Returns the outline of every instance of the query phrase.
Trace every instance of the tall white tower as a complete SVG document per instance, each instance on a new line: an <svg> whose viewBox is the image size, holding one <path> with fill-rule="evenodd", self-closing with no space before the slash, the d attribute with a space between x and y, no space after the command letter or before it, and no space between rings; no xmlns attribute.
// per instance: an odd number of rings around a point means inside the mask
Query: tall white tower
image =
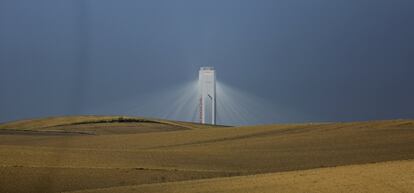
<svg viewBox="0 0 414 193"><path fill-rule="evenodd" d="M199 85L200 93L199 104L200 122L203 124L207 123L216 124L216 76L215 71L213 67L201 67L199 71Z"/></svg>

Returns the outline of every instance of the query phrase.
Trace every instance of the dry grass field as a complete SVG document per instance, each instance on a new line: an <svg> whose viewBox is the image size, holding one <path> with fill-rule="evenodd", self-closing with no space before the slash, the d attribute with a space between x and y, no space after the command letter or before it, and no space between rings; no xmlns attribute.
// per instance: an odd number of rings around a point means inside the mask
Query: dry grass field
<svg viewBox="0 0 414 193"><path fill-rule="evenodd" d="M97 189L82 191L76 191L71 193L109 193L113 192L122 193L130 193L134 192L141 193L156 193L160 192L173 193L187 192L188 193L208 192L221 193L272 193L276 192L291 193L307 193L311 192L324 193L347 193L351 192L366 193L388 193L392 192L407 193L414 191L414 161L395 161L393 162L384 162L372 164L368 164L344 166L329 168L293 171L294 172L285 172L234 177L218 178L177 182L144 185L132 186L124 186L111 188Z"/></svg>
<svg viewBox="0 0 414 193"><path fill-rule="evenodd" d="M236 127L215 126L144 118L108 116L71 116L19 121L0 125L0 192L46 192L78 191L119 192L333 192L379 192L381 188L389 192L414 192L413 186L414 174L412 161L399 161L414 159L414 120L397 120L345 123L295 124Z"/></svg>

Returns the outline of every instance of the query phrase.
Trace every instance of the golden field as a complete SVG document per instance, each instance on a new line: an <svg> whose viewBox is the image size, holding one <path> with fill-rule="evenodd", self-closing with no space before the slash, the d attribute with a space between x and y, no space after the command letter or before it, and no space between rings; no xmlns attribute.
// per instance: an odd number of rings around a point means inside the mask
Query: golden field
<svg viewBox="0 0 414 193"><path fill-rule="evenodd" d="M351 192L366 193L412 192L414 188L414 161L395 161L391 162L384 162L378 163L346 166L342 166L331 168L320 168L316 169L254 175L197 180L177 182L153 184L133 186L124 186L109 188L80 191L76 191L71 193L108 193L112 192L123 193L139 192L140 193L153 193L160 192L173 193L186 192L190 193L203 192L228 193L272 193L276 192L291 193L307 193L311 192L326 193L347 193Z"/></svg>
<svg viewBox="0 0 414 193"><path fill-rule="evenodd" d="M414 168L414 120L397 120L342 123L287 124L237 127L228 127L132 117L102 116L71 116L19 121L0 125L0 192L63 192L67 191L94 192L382 192L413 192Z"/></svg>

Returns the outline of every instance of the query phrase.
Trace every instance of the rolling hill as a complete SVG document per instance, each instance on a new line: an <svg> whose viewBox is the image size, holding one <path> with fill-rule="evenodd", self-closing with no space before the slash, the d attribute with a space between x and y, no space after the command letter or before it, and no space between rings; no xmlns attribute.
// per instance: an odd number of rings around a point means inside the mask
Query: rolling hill
<svg viewBox="0 0 414 193"><path fill-rule="evenodd" d="M374 178L350 189L341 189L346 192L370 190L360 187L369 186L377 179L390 179L389 183L399 183L393 176L402 176L414 178L412 161L400 161L414 159L414 120L394 120L344 123L288 124L236 127L229 127L133 117L105 116L72 116L18 121L0 125L0 192L60 192L64 191L133 192L254 192L249 190L263 186L260 192L275 190L297 192L322 192L329 181L324 182L320 178L334 180L332 175L348 177L364 171L366 178ZM383 167L395 173L387 177L385 173L377 172ZM354 181L339 181L335 186L346 186ZM308 183L310 189L300 189L302 180L304 184ZM410 181L404 191L413 187ZM195 190L194 186L207 187ZM321 183L310 183L313 179ZM307 174L314 177L300 177ZM214 190L209 187L219 187Z"/></svg>

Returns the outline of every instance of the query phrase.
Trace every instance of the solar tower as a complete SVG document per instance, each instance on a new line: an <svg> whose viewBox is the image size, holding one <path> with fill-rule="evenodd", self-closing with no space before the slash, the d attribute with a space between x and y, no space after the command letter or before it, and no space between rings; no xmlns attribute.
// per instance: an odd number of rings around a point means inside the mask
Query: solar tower
<svg viewBox="0 0 414 193"><path fill-rule="evenodd" d="M213 124L214 126L216 123L216 76L215 71L213 67L201 67L199 71L199 109L200 123L204 124L209 123Z"/></svg>

